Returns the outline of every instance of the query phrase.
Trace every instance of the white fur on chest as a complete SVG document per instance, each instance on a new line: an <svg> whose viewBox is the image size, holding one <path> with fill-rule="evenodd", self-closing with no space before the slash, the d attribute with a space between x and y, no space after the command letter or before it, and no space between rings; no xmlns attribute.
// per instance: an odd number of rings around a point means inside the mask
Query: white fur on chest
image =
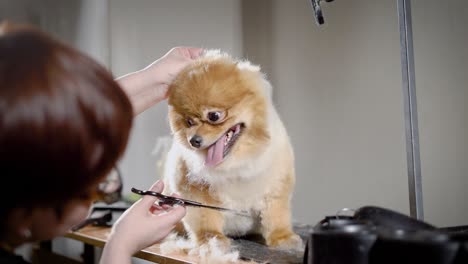
<svg viewBox="0 0 468 264"><path fill-rule="evenodd" d="M270 192L270 187L268 183L275 179L271 179L272 176L271 165L273 157L273 150L268 148L267 151L253 159L247 159L242 162L242 166L236 169L226 170L217 170L203 166L203 156L198 156L196 152L190 151L174 142L173 148L169 154L169 160L178 160L172 155L180 155L187 165L189 171L188 175L183 176L178 174L173 171L175 164L167 163L166 174L169 181L169 186L170 192L178 191L175 187L179 177L187 177L188 181L203 183L209 186L209 191L221 202L220 206L240 211L246 211L250 213L250 218L243 215L238 215L231 213L224 213L225 221L223 232L227 235L236 236L244 235L248 233L258 233L260 225L260 213L265 207L265 196ZM167 174L168 171L173 173Z"/></svg>
<svg viewBox="0 0 468 264"><path fill-rule="evenodd" d="M211 193L225 205L237 208L248 208L261 207L262 198L268 191L268 187L266 183L270 180L266 179L271 174L271 166L273 154L268 148L263 154L253 158L249 158L242 161L238 161L242 166L237 167L224 170L214 168L210 168L203 166L203 157L195 157L193 156L188 159L184 157L188 167L189 172L186 176L189 182L203 183L209 187Z"/></svg>

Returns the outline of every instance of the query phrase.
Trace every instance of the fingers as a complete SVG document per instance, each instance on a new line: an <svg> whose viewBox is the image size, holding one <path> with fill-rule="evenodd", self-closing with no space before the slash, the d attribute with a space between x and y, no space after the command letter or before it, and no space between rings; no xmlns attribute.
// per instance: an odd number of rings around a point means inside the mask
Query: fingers
<svg viewBox="0 0 468 264"><path fill-rule="evenodd" d="M154 203L150 209L151 213L155 214L159 214L161 210L162 211L169 211L173 206L166 204L164 204Z"/></svg>
<svg viewBox="0 0 468 264"><path fill-rule="evenodd" d="M202 52L203 54L203 49L201 48L188 48L189 54L190 52L190 57L191 59L195 59L201 56Z"/></svg>
<svg viewBox="0 0 468 264"><path fill-rule="evenodd" d="M173 225L177 223L185 216L186 212L186 211L185 207L176 205L171 209L173 210L167 211L165 213L158 215L159 218L166 223L169 224Z"/></svg>
<svg viewBox="0 0 468 264"><path fill-rule="evenodd" d="M164 187L164 185L163 181L159 180L158 180L150 187L149 191L150 190L154 192L159 192L159 193L163 191Z"/></svg>
<svg viewBox="0 0 468 264"><path fill-rule="evenodd" d="M142 199L140 203L141 203L143 207L147 208L149 210L157 200L158 198L154 196L150 195L145 195ZM155 192L161 193L163 191L164 187L164 184L160 179L153 184L149 190Z"/></svg>
<svg viewBox="0 0 468 264"><path fill-rule="evenodd" d="M176 48L172 48L167 54L169 54L173 53L182 55L184 57L191 59L196 59L201 56L204 50L203 48L189 47L174 47Z"/></svg>
<svg viewBox="0 0 468 264"><path fill-rule="evenodd" d="M154 203L150 209L151 213L155 214L159 214L160 212L158 211L167 211L171 210L174 206L175 205L165 204L160 202L158 203ZM181 196L180 195L176 193L172 193L172 194L168 195L175 198L181 198Z"/></svg>
<svg viewBox="0 0 468 264"><path fill-rule="evenodd" d="M176 193L172 193L170 196L178 198L182 198L180 194Z"/></svg>

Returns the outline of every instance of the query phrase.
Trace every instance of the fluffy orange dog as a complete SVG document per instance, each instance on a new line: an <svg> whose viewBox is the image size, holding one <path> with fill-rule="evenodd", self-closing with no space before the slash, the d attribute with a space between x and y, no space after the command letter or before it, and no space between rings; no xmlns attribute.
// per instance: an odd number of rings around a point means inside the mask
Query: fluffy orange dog
<svg viewBox="0 0 468 264"><path fill-rule="evenodd" d="M231 243L227 236L237 236L254 233L262 234L268 246L290 249L300 249L303 241L292 230L291 223L290 202L295 180L293 151L286 131L272 103L271 96L271 86L258 67L246 61L239 61L217 51L208 51L205 55L186 68L178 75L170 88L169 105L169 120L174 139L165 167L165 184L168 192L178 192L182 197L204 203L248 212L248 217L236 214L198 208L188 208L183 223L190 236L196 244L200 245L215 237L225 248Z"/></svg>

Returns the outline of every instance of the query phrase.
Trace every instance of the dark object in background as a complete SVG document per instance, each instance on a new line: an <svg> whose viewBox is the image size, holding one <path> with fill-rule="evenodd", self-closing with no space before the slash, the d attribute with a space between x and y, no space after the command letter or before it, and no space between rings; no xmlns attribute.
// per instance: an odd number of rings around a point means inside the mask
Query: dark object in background
<svg viewBox="0 0 468 264"><path fill-rule="evenodd" d="M75 226L70 230L74 232L84 227L91 224L95 225L104 226L110 226L109 223L112 219L112 212L107 210L105 211L93 211L88 218L76 226Z"/></svg>
<svg viewBox="0 0 468 264"><path fill-rule="evenodd" d="M415 231L391 230L379 231L379 237L373 247L369 256L370 263L388 264L392 263L404 263L445 264L453 264L459 245L456 241L451 241L449 235L443 233L439 231L427 231L425 230Z"/></svg>
<svg viewBox="0 0 468 264"><path fill-rule="evenodd" d="M453 264L464 264L468 263L468 226L459 226L455 227L441 228L440 230L450 233L451 239L460 243L460 246L456 256Z"/></svg>
<svg viewBox="0 0 468 264"><path fill-rule="evenodd" d="M376 240L377 236L374 231L374 227L363 222L351 219L336 219L330 218L315 227L308 243L314 253L309 256L308 263L336 263L359 264L368 263L368 257L370 249Z"/></svg>
<svg viewBox="0 0 468 264"><path fill-rule="evenodd" d="M122 196L121 194L123 187L123 182L121 174L119 169L116 165L106 177L105 180L98 184L98 199L103 202L107 204L111 204L116 202L120 200Z"/></svg>
<svg viewBox="0 0 468 264"><path fill-rule="evenodd" d="M122 176L117 166L115 166L101 183L99 183L97 193L98 195L96 203L94 203L90 211L91 212L87 218L77 226L73 227L71 231L76 231L88 225L104 226L111 227L124 211L129 208L130 204L121 201L123 185Z"/></svg>
<svg viewBox="0 0 468 264"><path fill-rule="evenodd" d="M324 20L322 11L320 3L322 0L311 0L311 4L314 12L314 15L317 25L321 25L324 24ZM331 2L334 0L324 0L326 2Z"/></svg>
<svg viewBox="0 0 468 264"><path fill-rule="evenodd" d="M388 264L392 263L407 264L419 263L430 264L455 264L468 263L468 226L448 228L439 228L397 212L383 208L371 206L365 206L357 210L353 216L327 216L315 226L308 238L303 262L309 264Z"/></svg>
<svg viewBox="0 0 468 264"><path fill-rule="evenodd" d="M126 210L132 205L122 201L112 204L113 205L108 205L104 203L96 203L92 206L90 215L82 222L70 230L74 232L77 231L86 226L91 225L98 226L111 227L120 217L124 212Z"/></svg>
<svg viewBox="0 0 468 264"><path fill-rule="evenodd" d="M354 219L372 223L376 227L384 228L399 229L407 231L430 230L436 230L436 227L425 222L416 219L395 211L378 207L370 206L366 206L358 209L355 213L353 217Z"/></svg>

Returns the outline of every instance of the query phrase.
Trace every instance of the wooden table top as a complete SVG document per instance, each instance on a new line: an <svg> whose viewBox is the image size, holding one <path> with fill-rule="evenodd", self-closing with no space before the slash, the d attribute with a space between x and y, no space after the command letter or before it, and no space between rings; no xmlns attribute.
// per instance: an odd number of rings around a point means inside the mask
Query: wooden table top
<svg viewBox="0 0 468 264"><path fill-rule="evenodd" d="M65 237L79 241L98 247L103 247L109 235L111 228L107 227L93 226L87 226L75 232L69 232ZM192 256L170 255L165 255L161 253L158 243L152 246L138 252L135 257L163 264L171 264L194 263L199 263L198 259Z"/></svg>
<svg viewBox="0 0 468 264"><path fill-rule="evenodd" d="M302 263L303 252L298 252L294 253L271 249L262 244L250 239L233 239L233 245L240 253L240 258L248 260L247 262L241 260L237 263ZM138 258L163 264L197 263L200 263L200 259L194 256L170 254L161 254L160 245L158 243L141 251L134 255L134 256ZM87 226L75 232L69 232L65 237L86 243L98 247L103 247L109 235L111 228L98 226ZM306 226L299 227L295 226L295 231L305 239L305 236L309 228Z"/></svg>

